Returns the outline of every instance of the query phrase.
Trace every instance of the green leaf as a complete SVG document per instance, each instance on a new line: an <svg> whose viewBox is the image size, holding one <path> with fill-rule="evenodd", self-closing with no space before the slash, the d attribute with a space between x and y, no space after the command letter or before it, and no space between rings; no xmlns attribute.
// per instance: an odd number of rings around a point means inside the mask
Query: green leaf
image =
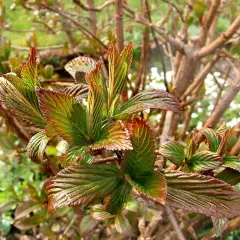
<svg viewBox="0 0 240 240"><path fill-rule="evenodd" d="M91 231L93 231L97 225L98 223L95 219L88 215L86 216L84 216L81 220L79 230L80 228L80 236L84 237L85 236L89 235Z"/></svg>
<svg viewBox="0 0 240 240"><path fill-rule="evenodd" d="M2 76L11 83L20 93L26 100L29 104L31 104L34 109L39 113L42 115L41 111L39 107L38 100L36 95L35 88L27 85L23 83L22 79L14 75L9 73L10 74L6 74Z"/></svg>
<svg viewBox="0 0 240 240"><path fill-rule="evenodd" d="M132 42L131 42L123 49L124 50L120 53L116 46L112 44L108 51L109 72L109 97L108 104L109 102L109 107L110 109L113 102L114 102L116 98L118 98L121 93L126 82L127 75L131 65L132 61L133 52L132 47Z"/></svg>
<svg viewBox="0 0 240 240"><path fill-rule="evenodd" d="M34 47L30 49L32 50L31 51L30 56L28 60L24 66L23 67L21 71L21 77L24 84L30 88L34 89L36 85L37 86L40 87L40 84L37 77L37 71L36 54L36 50Z"/></svg>
<svg viewBox="0 0 240 240"><path fill-rule="evenodd" d="M28 156L33 162L38 163L44 163L45 159L45 150L47 145L50 138L47 137L44 131L41 131L33 136L30 140L27 146L27 152Z"/></svg>
<svg viewBox="0 0 240 240"><path fill-rule="evenodd" d="M224 182L209 176L207 176L196 174L187 174L183 172L167 170L162 173L165 175L167 182L167 201L171 206L193 212L221 218L224 217L229 217L227 218L238 216L240 212L240 194L234 190L232 186Z"/></svg>
<svg viewBox="0 0 240 240"><path fill-rule="evenodd" d="M93 205L91 208L91 213L90 213L93 218L99 220L105 220L115 217L115 215L113 215L106 211L104 206L100 204L96 204L98 205Z"/></svg>
<svg viewBox="0 0 240 240"><path fill-rule="evenodd" d="M30 89L21 82L20 83L21 79L13 75L5 75L5 77L0 77L0 86L1 98L4 103L14 115L23 121L37 127L42 129L45 127L46 123L38 105L36 95L34 90ZM19 83L15 82L19 80Z"/></svg>
<svg viewBox="0 0 240 240"><path fill-rule="evenodd" d="M75 97L79 103L82 99L83 99L87 97L88 93L89 90L88 85L80 83L81 84L76 84L72 86L68 87L66 87L63 91L65 94L71 96L71 97Z"/></svg>
<svg viewBox="0 0 240 240"><path fill-rule="evenodd" d="M233 169L239 172L240 172L240 159L236 156L232 156L231 155L224 157L223 160L224 163L223 166L226 167Z"/></svg>
<svg viewBox="0 0 240 240"><path fill-rule="evenodd" d="M82 204L87 204L94 201L96 199L105 197L112 193L113 190L118 186L121 179L119 169L114 166L106 164L95 164L91 165L73 166L66 168L58 173L55 177L51 179L47 187L46 188L46 192L49 200L48 204L48 208L50 212L58 208L65 206L72 206Z"/></svg>
<svg viewBox="0 0 240 240"><path fill-rule="evenodd" d="M81 147L77 146L72 146L67 150L63 156L59 156L60 161L62 166L65 167L72 165L76 165L91 164L93 161L94 157L91 155L87 153L87 149L85 146Z"/></svg>
<svg viewBox="0 0 240 240"><path fill-rule="evenodd" d="M188 159L187 165L190 170L195 171L203 171L212 170L223 164L222 157L217 154L213 152L207 151L203 151L195 153L189 160Z"/></svg>
<svg viewBox="0 0 240 240"><path fill-rule="evenodd" d="M159 172L157 171L145 176L142 176L133 180L132 180L130 176L126 174L125 176L129 183L138 191L150 198L161 203L161 204L165 204L166 198L167 187L165 177Z"/></svg>
<svg viewBox="0 0 240 240"><path fill-rule="evenodd" d="M133 230L128 220L124 215L121 214L117 216L115 220L115 226L117 231L121 234L125 236L132 236L134 235Z"/></svg>
<svg viewBox="0 0 240 240"><path fill-rule="evenodd" d="M77 57L72 60L65 65L65 70L69 72L69 73L76 81L77 82L86 83L85 79L85 75L88 73L89 73L96 67L96 63L95 60L92 59L87 57Z"/></svg>
<svg viewBox="0 0 240 240"><path fill-rule="evenodd" d="M238 171L228 168L226 168L215 176L216 178L221 180L231 185L235 185L239 183L240 183L240 175Z"/></svg>
<svg viewBox="0 0 240 240"><path fill-rule="evenodd" d="M163 143L160 148L159 153L163 156L171 161L176 165L178 166L178 167L182 165L185 158L184 147L179 143L175 141L167 141Z"/></svg>
<svg viewBox="0 0 240 240"><path fill-rule="evenodd" d="M138 212L138 210L139 206L137 201L130 195L127 202L125 209L126 209L133 212Z"/></svg>
<svg viewBox="0 0 240 240"><path fill-rule="evenodd" d="M38 225L45 222L46 220L41 212L39 211L38 213L32 216L26 218L22 218L16 221L14 224L15 227L21 230L27 230L32 229Z"/></svg>
<svg viewBox="0 0 240 240"><path fill-rule="evenodd" d="M213 152L217 152L219 145L220 144L219 139L215 131L209 128L205 128L199 131L206 137L206 138L208 142L209 146L209 150Z"/></svg>
<svg viewBox="0 0 240 240"><path fill-rule="evenodd" d="M72 144L82 146L87 145L88 137L88 129L87 124L86 113L85 109L75 98L62 93L44 89L38 87L37 91L37 95L39 99L40 105L42 111L46 117L48 122L53 126L55 130L63 139Z"/></svg>
<svg viewBox="0 0 240 240"><path fill-rule="evenodd" d="M130 193L131 193L132 187L129 183L123 180L119 183L119 186L112 192L110 196L107 197L107 201L105 207L106 211L113 215L120 213L126 204L127 201Z"/></svg>
<svg viewBox="0 0 240 240"><path fill-rule="evenodd" d="M161 90L149 89L142 91L130 99L125 103L118 108L115 112L113 118L122 120L127 119L133 114L143 111L147 109L160 109L181 113L182 109L179 102L176 97L171 94Z"/></svg>
<svg viewBox="0 0 240 240"><path fill-rule="evenodd" d="M103 105L104 97L103 88L101 85L101 64L98 62L95 69L92 70L86 77L87 80L89 85L88 106L89 120L89 136L90 140L95 140L99 135L100 130L102 125L103 111Z"/></svg>
<svg viewBox="0 0 240 240"><path fill-rule="evenodd" d="M132 147L128 131L124 128L123 124L119 121L117 121L117 122L105 124L101 129L99 136L99 137L90 147L94 150L101 149L103 148L107 150L113 150L111 151L118 150L130 150L133 148Z"/></svg>
<svg viewBox="0 0 240 240"><path fill-rule="evenodd" d="M150 128L147 124L145 120L136 118L132 122L128 122L128 127L130 134L130 139L132 144L133 150L125 152L124 160L122 164L122 170L124 174L128 174L133 180L142 176L151 175L154 169L155 155L154 153L155 147L154 137Z"/></svg>
<svg viewBox="0 0 240 240"><path fill-rule="evenodd" d="M132 186L143 193L155 199L164 204L165 200L166 190L166 185L164 177L159 173L154 171L155 153L154 155L155 146L154 139L151 130L147 124L143 119L134 119L131 124L129 121L128 125L130 133L133 150L126 152L121 168L123 173Z"/></svg>

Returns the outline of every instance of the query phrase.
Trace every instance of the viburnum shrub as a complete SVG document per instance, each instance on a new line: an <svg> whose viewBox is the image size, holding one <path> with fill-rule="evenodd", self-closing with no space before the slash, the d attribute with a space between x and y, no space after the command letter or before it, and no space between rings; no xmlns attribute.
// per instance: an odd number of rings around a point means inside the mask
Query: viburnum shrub
<svg viewBox="0 0 240 240"><path fill-rule="evenodd" d="M28 156L34 162L40 164L48 164L45 152L45 148L50 141L60 136L65 147L65 151L58 159L63 169L48 181L46 185L46 192L48 199L48 209L50 213L58 208L83 204L101 203L104 205L93 205L92 211L108 218L116 217L116 228L122 222L126 223L127 219L122 214L128 200L135 194L144 195L160 204L164 204L194 212L204 214L218 218L229 218L240 215L240 194L231 186L240 182L240 161L238 157L230 155L229 148L235 136L235 128L227 129L224 125L217 131L207 128L197 131L193 131L189 136L185 147L177 141L166 141L157 149L152 131L147 122L138 114L147 109L161 109L181 113L182 109L177 99L172 95L163 91L152 89L143 90L122 104L121 97L132 61L132 43L130 42L121 53L113 44L108 50L109 79L104 79L101 70L102 64L87 57L79 57L66 64L65 69L76 79L76 84L60 91L55 91L42 88L37 76L36 51L32 48L29 59L22 69L20 77L12 73L2 75L0 88L2 101L16 117L40 130L31 139L27 147ZM167 160L171 161L177 170L161 169L155 165L157 155L161 155ZM116 155L116 161L97 161L96 154L101 154L103 149L111 157L111 152Z"/></svg>

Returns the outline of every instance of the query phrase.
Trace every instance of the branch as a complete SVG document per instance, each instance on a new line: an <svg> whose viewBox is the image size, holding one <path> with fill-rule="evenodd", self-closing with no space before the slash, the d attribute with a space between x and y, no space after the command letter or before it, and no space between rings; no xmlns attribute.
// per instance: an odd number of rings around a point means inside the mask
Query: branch
<svg viewBox="0 0 240 240"><path fill-rule="evenodd" d="M159 50L160 59L162 64L164 79L164 84L167 92L169 92L169 89L166 77L166 68L163 55L163 50L161 46L160 46L156 37L154 28L152 27L151 26L151 31L154 41L156 45ZM151 16L149 9L149 5L147 1L146 0L147 15L149 22L152 23Z"/></svg>
<svg viewBox="0 0 240 240"><path fill-rule="evenodd" d="M167 205L164 206L164 207L168 215L173 228L175 231L177 235L179 240L186 240L186 239L183 234L179 226L177 221L171 208Z"/></svg>
<svg viewBox="0 0 240 240"><path fill-rule="evenodd" d="M80 31L82 31L83 34L89 37L89 36L96 40L100 45L106 49L108 48L103 42L90 31L85 27L73 19L74 18L69 17L69 15L65 12L59 9L52 7L48 5L42 4L41 6L44 8L59 14L60 15L64 17L74 24L74 25L78 27Z"/></svg>
<svg viewBox="0 0 240 240"><path fill-rule="evenodd" d="M103 9L112 4L116 1L114 0L110 0L106 1L103 5L100 6L95 8L90 6L90 5L85 4L80 1L82 0L73 0L73 2L84 10L87 11L97 12L101 12Z"/></svg>
<svg viewBox="0 0 240 240"><path fill-rule="evenodd" d="M216 51L216 49L221 48L233 35L240 27L240 16L238 16L228 29L228 30L220 35L217 39L207 46L206 46L202 48L197 52L197 56L198 58L202 58Z"/></svg>
<svg viewBox="0 0 240 240"><path fill-rule="evenodd" d="M123 1L121 0L115 0L115 5L116 23L116 36L117 44L119 51L122 51L124 47L124 39L123 22Z"/></svg>
<svg viewBox="0 0 240 240"><path fill-rule="evenodd" d="M207 120L204 125L204 127L214 127L223 115L224 113L229 107L231 103L239 92L240 90L240 85L238 86L231 84L227 92L225 94L221 99L209 118Z"/></svg>
<svg viewBox="0 0 240 240"><path fill-rule="evenodd" d="M199 84L203 83L206 77L210 70L215 64L219 59L219 58L218 54L217 56L214 56L212 60L205 65L197 76L194 81L187 89L184 94L182 98L183 99L192 94L193 94L193 90L196 89L197 86L199 86Z"/></svg>
<svg viewBox="0 0 240 240"><path fill-rule="evenodd" d="M204 22L202 26L199 41L199 42L202 47L205 43L207 38L207 35L215 17L217 13L219 7L221 3L221 0L212 0L210 8L206 17L206 21L205 19Z"/></svg>
<svg viewBox="0 0 240 240"><path fill-rule="evenodd" d="M142 43L141 56L140 65L138 73L138 79L137 79L135 88L133 92L132 96L136 95L140 89L140 86L144 87L145 85L145 81L147 73L148 58L149 52L149 29L146 25L144 28L143 26ZM142 0L142 14L145 16L147 14L148 10L147 6L147 2L146 0Z"/></svg>

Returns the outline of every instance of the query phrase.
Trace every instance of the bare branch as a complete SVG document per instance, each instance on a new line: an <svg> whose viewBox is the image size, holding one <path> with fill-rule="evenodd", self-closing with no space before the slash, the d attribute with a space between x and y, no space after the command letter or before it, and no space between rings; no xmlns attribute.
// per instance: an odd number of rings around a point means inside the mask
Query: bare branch
<svg viewBox="0 0 240 240"><path fill-rule="evenodd" d="M221 0L212 0L210 8L202 26L199 41L199 42L202 47L205 43L207 38L207 35L215 17L217 13L219 7L221 3Z"/></svg>
<svg viewBox="0 0 240 240"><path fill-rule="evenodd" d="M123 22L123 1L121 0L115 0L115 5L116 23L116 34L117 44L119 51L122 51L124 47L124 39Z"/></svg>
<svg viewBox="0 0 240 240"><path fill-rule="evenodd" d="M214 41L210 44L200 49L197 54L196 54L198 58L202 58L216 51L216 49L221 48L236 32L240 27L240 16L238 16L228 29L227 31L223 33Z"/></svg>
<svg viewBox="0 0 240 240"><path fill-rule="evenodd" d="M183 234L176 219L172 210L168 205L165 205L164 207L167 213L173 228L175 231L179 240L184 240L186 239Z"/></svg>
<svg viewBox="0 0 240 240"><path fill-rule="evenodd" d="M214 127L223 115L224 113L230 105L231 103L239 92L240 90L240 80L239 76L237 76L239 85L233 84L231 84L228 90L225 94L220 100L218 104L214 110L213 111L211 115L207 120L204 125L204 127Z"/></svg>
<svg viewBox="0 0 240 240"><path fill-rule="evenodd" d="M72 23L77 27L78 27L80 31L82 31L83 34L91 37L97 41L100 45L106 49L107 49L107 46L97 37L90 31L85 27L78 22L74 19L70 17L69 16L67 13L57 8L52 7L48 5L42 4L41 6L44 8L56 13L57 13L62 16L69 20Z"/></svg>
<svg viewBox="0 0 240 240"><path fill-rule="evenodd" d="M103 9L112 4L116 1L114 0L110 0L106 1L103 5L100 6L95 8L89 5L82 3L82 1L80 0L73 0L73 2L84 10L87 11L97 12L101 12Z"/></svg>

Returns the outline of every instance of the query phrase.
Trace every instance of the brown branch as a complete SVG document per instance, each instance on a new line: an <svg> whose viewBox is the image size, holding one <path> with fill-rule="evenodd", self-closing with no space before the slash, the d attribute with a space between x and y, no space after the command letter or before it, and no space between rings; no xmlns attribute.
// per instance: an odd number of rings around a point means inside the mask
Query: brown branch
<svg viewBox="0 0 240 240"><path fill-rule="evenodd" d="M193 90L201 83L203 83L206 77L210 70L215 64L219 59L219 58L218 54L217 56L214 56L212 60L205 65L195 79L192 84L188 87L183 96L182 99L186 98L188 96L193 94Z"/></svg>
<svg viewBox="0 0 240 240"><path fill-rule="evenodd" d="M159 44L156 36L155 31L153 27L151 27L151 32L155 43L159 51L159 54L162 65L164 78L164 84L167 92L169 92L169 89L166 77L166 68L163 55L163 50L161 46ZM149 22L152 23L151 16L149 8L149 5L147 1L146 0L147 15Z"/></svg>
<svg viewBox="0 0 240 240"><path fill-rule="evenodd" d="M183 234L177 221L171 208L167 205L164 206L164 207L167 213L173 228L175 231L179 240L184 240L186 239Z"/></svg>
<svg viewBox="0 0 240 240"><path fill-rule="evenodd" d="M240 141L238 141L231 150L231 155L238 156L240 153Z"/></svg>
<svg viewBox="0 0 240 240"><path fill-rule="evenodd" d="M88 3L89 5L82 3L81 0L73 0L73 2L84 10L87 11L97 12L101 12L103 9L112 4L116 1L114 0L109 0L107 1L102 5L98 7L94 8L93 5L89 4L89 1Z"/></svg>
<svg viewBox="0 0 240 240"><path fill-rule="evenodd" d="M138 73L138 79L137 79L135 88L133 94L132 94L133 96L137 94L140 89L140 86L144 87L145 84L144 84L147 74L148 57L149 53L149 28L146 26L144 26L143 31L141 56L140 65ZM146 0L142 0L142 13L145 17L147 14L148 10L146 4L147 6L147 2Z"/></svg>
<svg viewBox="0 0 240 240"><path fill-rule="evenodd" d="M62 16L64 17L72 23L77 27L78 27L81 32L85 35L92 38L97 41L100 45L106 49L108 48L100 39L85 27L81 24L72 18L65 12L59 9L52 7L48 5L43 4L40 6L51 11L57 13Z"/></svg>
<svg viewBox="0 0 240 240"><path fill-rule="evenodd" d="M194 105L190 105L190 106L187 112L186 111L186 116L184 118L184 125L181 131L180 135L180 139L183 140L184 140L186 136L186 132L189 127L191 119L192 112L194 111Z"/></svg>
<svg viewBox="0 0 240 240"><path fill-rule="evenodd" d="M240 16L238 16L228 29L227 31L223 33L214 41L210 44L202 48L198 51L197 56L198 58L202 58L216 51L216 49L221 48L233 35L240 27Z"/></svg>
<svg viewBox="0 0 240 240"><path fill-rule="evenodd" d="M91 19L90 24L91 22L91 30L94 35L96 35L97 31L97 23L96 12L91 10L89 12L89 18ZM94 0L87 0L88 4L91 8L94 8Z"/></svg>
<svg viewBox="0 0 240 240"><path fill-rule="evenodd" d="M122 51L124 47L124 39L123 22L123 1L121 0L115 0L115 7L116 29L116 36L117 44L119 51Z"/></svg>
<svg viewBox="0 0 240 240"><path fill-rule="evenodd" d="M231 103L239 92L240 90L240 86L238 86L231 84L227 92L225 94L221 99L209 118L207 120L204 125L204 127L209 127L213 128L217 123L223 115L224 113L229 107Z"/></svg>
<svg viewBox="0 0 240 240"><path fill-rule="evenodd" d="M211 3L211 5L207 15L204 19L204 21L201 30L199 40L200 46L203 46L205 44L209 30L217 13L219 7L221 3L221 0L212 0Z"/></svg>

